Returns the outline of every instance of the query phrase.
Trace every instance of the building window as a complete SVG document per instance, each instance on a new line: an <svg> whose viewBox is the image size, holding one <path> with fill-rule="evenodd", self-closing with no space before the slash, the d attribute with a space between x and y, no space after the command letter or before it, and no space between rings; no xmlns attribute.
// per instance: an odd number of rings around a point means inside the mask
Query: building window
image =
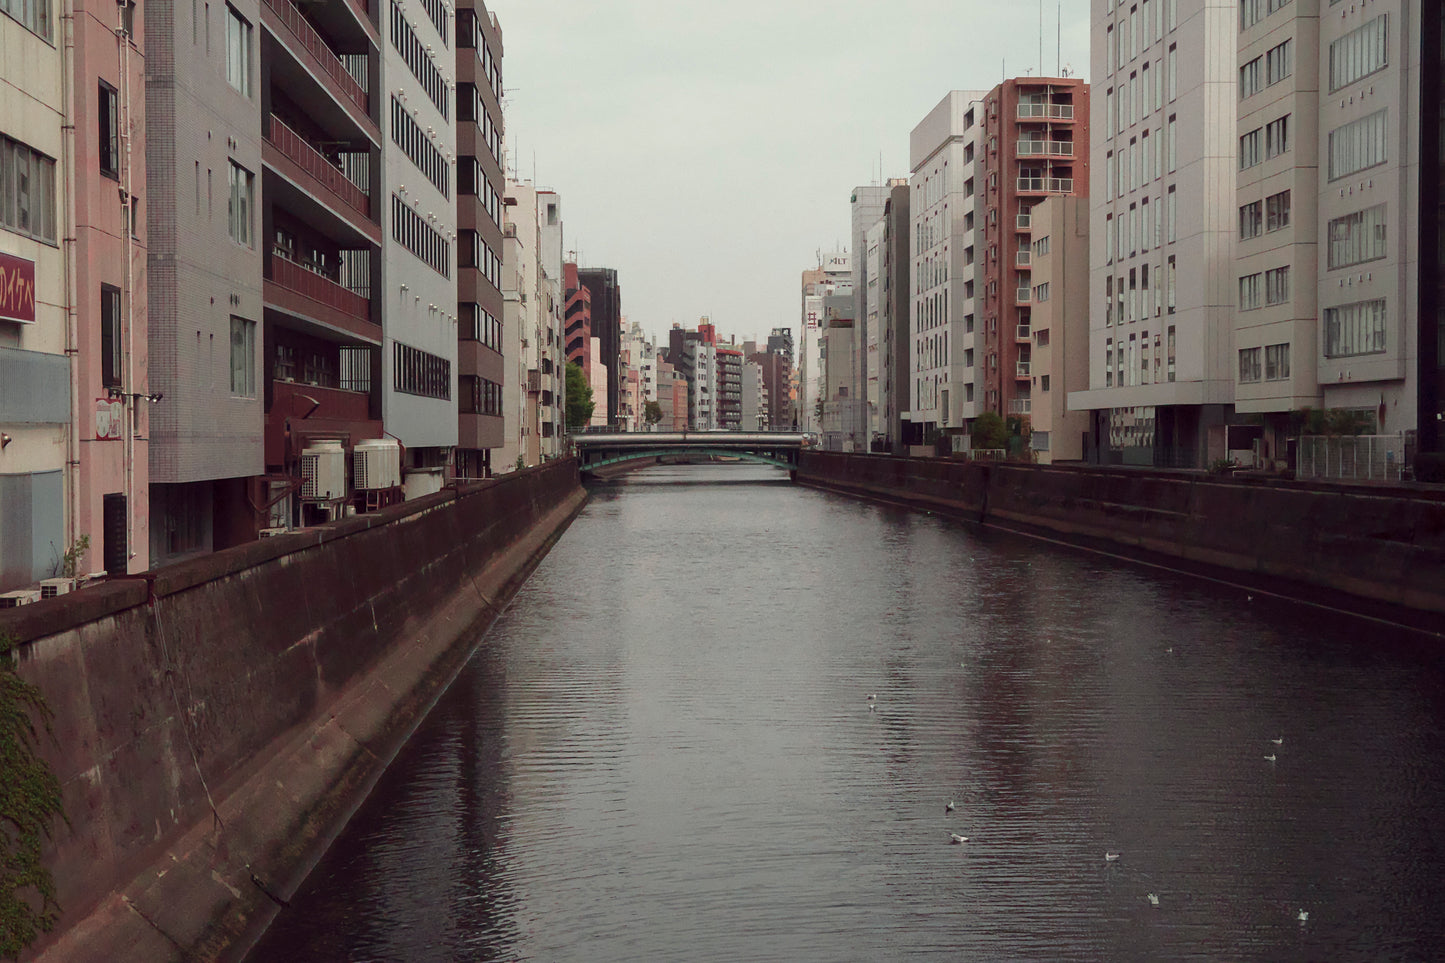
<svg viewBox="0 0 1445 963"><path fill-rule="evenodd" d="M1329 88L1332 93L1388 66L1387 34L1387 15L1381 14L1331 43L1329 51Z"/></svg>
<svg viewBox="0 0 1445 963"><path fill-rule="evenodd" d="M0 11L11 17L31 32L48 41L52 41L52 21L50 0L0 0Z"/></svg>
<svg viewBox="0 0 1445 963"><path fill-rule="evenodd" d="M1266 159L1275 157L1290 150L1290 114L1286 114L1265 125L1265 155Z"/></svg>
<svg viewBox="0 0 1445 963"><path fill-rule="evenodd" d="M397 392L444 400L451 400L451 360L432 354L399 342L393 342L393 386Z"/></svg>
<svg viewBox="0 0 1445 963"><path fill-rule="evenodd" d="M1259 236L1262 232L1262 202L1255 201L1244 205L1239 208L1240 227L1239 228L1241 241Z"/></svg>
<svg viewBox="0 0 1445 963"><path fill-rule="evenodd" d="M1324 308L1323 315L1325 331L1324 355L1328 358L1333 358L1382 353L1386 350L1385 334L1386 304L1383 298Z"/></svg>
<svg viewBox="0 0 1445 963"><path fill-rule="evenodd" d="M1262 129L1256 129L1239 137L1238 162L1240 170L1248 169L1261 162Z"/></svg>
<svg viewBox="0 0 1445 963"><path fill-rule="evenodd" d="M1270 269L1265 271L1265 295L1266 303L1271 305L1283 303L1290 299L1290 266L1283 266L1278 268Z"/></svg>
<svg viewBox="0 0 1445 963"><path fill-rule="evenodd" d="M230 369L231 394L237 397L254 398L256 394L255 359L255 321L232 316L230 320L231 336Z"/></svg>
<svg viewBox="0 0 1445 963"><path fill-rule="evenodd" d="M248 247L253 246L254 175L231 160L229 167L228 229L231 239Z"/></svg>
<svg viewBox="0 0 1445 963"><path fill-rule="evenodd" d="M1258 383L1261 379L1261 348L1240 349L1238 353L1239 365L1238 382L1243 383Z"/></svg>
<svg viewBox="0 0 1445 963"><path fill-rule="evenodd" d="M56 240L56 204L55 161L22 143L0 135L0 225L11 231L53 244Z"/></svg>
<svg viewBox="0 0 1445 963"><path fill-rule="evenodd" d="M1386 205L1381 204L1362 211L1352 213L1329 221L1327 232L1329 246L1327 258L1328 269L1334 270L1386 257Z"/></svg>
<svg viewBox="0 0 1445 963"><path fill-rule="evenodd" d="M1265 56L1265 80L1266 86L1271 86L1290 76L1292 72L1293 51L1291 39L1285 41L1268 50Z"/></svg>
<svg viewBox="0 0 1445 963"><path fill-rule="evenodd" d="M1048 281L1035 286L1034 299L1036 301L1043 302L1049 300L1050 294L1050 285Z"/></svg>
<svg viewBox="0 0 1445 963"><path fill-rule="evenodd" d="M1167 127L1168 161L1168 171L1172 173L1177 169L1177 154L1178 150L1176 116L1172 115L1168 118Z"/></svg>
<svg viewBox="0 0 1445 963"><path fill-rule="evenodd" d="M244 95L250 97L252 93L252 25L228 5L227 10L227 46L226 77L231 86Z"/></svg>
<svg viewBox="0 0 1445 963"><path fill-rule="evenodd" d="M1177 98L1177 45L1171 44L1168 49L1166 66L1167 70L1167 96L1170 103Z"/></svg>
<svg viewBox="0 0 1445 963"><path fill-rule="evenodd" d="M1240 311L1254 310L1261 306L1261 274L1255 273L1238 278L1239 290L1238 306Z"/></svg>
<svg viewBox="0 0 1445 963"><path fill-rule="evenodd" d="M1239 17L1240 22L1239 26L1240 32L1249 29L1266 16L1265 0L1240 0Z"/></svg>
<svg viewBox="0 0 1445 963"><path fill-rule="evenodd" d="M1290 222L1291 204L1291 193L1288 189L1281 192L1271 195L1265 199L1265 231L1270 232L1276 231L1288 226Z"/></svg>
<svg viewBox="0 0 1445 963"><path fill-rule="evenodd" d="M449 116L449 100L446 80L437 66L430 51L406 19L399 2L392 0L390 7L390 37L392 44L444 119Z"/></svg>
<svg viewBox="0 0 1445 963"><path fill-rule="evenodd" d="M1167 241L1171 243L1175 242L1177 238L1177 194L1175 186L1170 185L1166 194L1167 220Z"/></svg>
<svg viewBox="0 0 1445 963"><path fill-rule="evenodd" d="M460 376L459 381L459 409L461 413L499 416L503 415L502 406L502 386L485 378L474 376Z"/></svg>
<svg viewBox="0 0 1445 963"><path fill-rule="evenodd" d="M1290 344L1280 344L1265 346L1265 379L1271 381L1288 380L1290 376Z"/></svg>
<svg viewBox="0 0 1445 963"><path fill-rule="evenodd" d="M1176 379L1176 326L1169 326L1167 330L1167 380L1173 383Z"/></svg>
<svg viewBox="0 0 1445 963"><path fill-rule="evenodd" d="M1387 160L1386 142L1387 124L1387 111L1383 109L1374 113L1342 126L1330 132L1328 136L1328 176L1331 181L1383 163Z"/></svg>
<svg viewBox="0 0 1445 963"><path fill-rule="evenodd" d="M101 80L98 90L98 112L99 167L102 174L114 178L118 178L120 149L119 142L118 97L116 89Z"/></svg>
<svg viewBox="0 0 1445 963"><path fill-rule="evenodd" d="M122 363L122 313L120 288L102 283L100 296L101 340L101 364L102 386L106 388L119 388L123 386Z"/></svg>
<svg viewBox="0 0 1445 963"><path fill-rule="evenodd" d="M1244 100L1258 92L1262 88L1261 75L1262 57L1257 57L1239 68L1239 98Z"/></svg>

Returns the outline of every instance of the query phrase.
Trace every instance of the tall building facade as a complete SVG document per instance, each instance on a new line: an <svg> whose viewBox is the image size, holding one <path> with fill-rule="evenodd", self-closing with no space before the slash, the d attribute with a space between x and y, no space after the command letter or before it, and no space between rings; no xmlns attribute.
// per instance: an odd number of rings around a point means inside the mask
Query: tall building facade
<svg viewBox="0 0 1445 963"><path fill-rule="evenodd" d="M502 253L505 181L502 163L504 127L501 107L503 46L499 23L481 0L462 0L456 11L456 66L457 231L465 240L457 268L457 343L458 437L454 465L457 478L485 478L493 472L492 454L505 443L505 420L502 409L507 379L507 352L517 352L517 345L503 341L504 303L498 274L493 271Z"/></svg>
<svg viewBox="0 0 1445 963"><path fill-rule="evenodd" d="M1069 391L1088 387L1088 370L1089 216L1088 200L1073 196L1054 196L1034 205L1030 212L1032 307L1027 344L1030 350L1030 392L1020 413L1030 419L1030 445L1037 463L1082 460L1089 427L1089 413L1069 409L1067 401Z"/></svg>
<svg viewBox="0 0 1445 963"><path fill-rule="evenodd" d="M605 400L600 393L596 400L599 408L605 408L605 423L610 424L617 422L619 411L619 362L622 322L620 287L617 270L608 268L581 268L578 281L590 291L592 334L599 342L601 363L607 368Z"/></svg>
<svg viewBox="0 0 1445 963"><path fill-rule="evenodd" d="M1031 369L1032 255L1031 208L1052 196L1088 196L1085 160L1090 154L1089 86L1078 79L1041 77L1008 79L988 93L984 101L982 240L978 289L981 299L975 350L979 359L983 409L1003 415L1027 417L1036 381Z"/></svg>
<svg viewBox="0 0 1445 963"><path fill-rule="evenodd" d="M881 217L889 190L888 186L871 185L855 187L850 196L851 237L850 260L854 304L851 314L854 323L850 382L856 388L843 414L846 430L856 450L866 450L872 435L871 423L873 412L869 406L867 387L870 381L876 382L876 374L870 366L869 344L876 345L876 335L870 328L867 302L870 291L875 289L873 282L878 265L869 263L867 234Z"/></svg>
<svg viewBox="0 0 1445 963"><path fill-rule="evenodd" d="M579 365L590 381L590 341L592 337L591 308L591 291L579 282L577 265L571 261L564 263L564 287L566 300L564 310L565 346L567 361Z"/></svg>
<svg viewBox="0 0 1445 963"><path fill-rule="evenodd" d="M883 231L880 241L879 340L879 424L884 450L898 453L904 443L904 413L910 409L911 363L910 307L912 303L910 188L907 178L890 180L890 192L881 221Z"/></svg>
<svg viewBox="0 0 1445 963"><path fill-rule="evenodd" d="M717 417L718 427L730 430L739 430L743 428L743 352L739 348L718 346L717 351Z"/></svg>
<svg viewBox="0 0 1445 963"><path fill-rule="evenodd" d="M1220 52L1236 50L1242 7L1233 0L1160 0L1130 5L1094 0L1092 11L1092 73L1094 90L1104 89L1103 133L1091 142L1090 389L1071 394L1070 406L1093 411L1094 458L1106 461L1191 467L1205 462L1211 430L1223 426L1233 412L1235 372L1236 217L1237 63Z"/></svg>

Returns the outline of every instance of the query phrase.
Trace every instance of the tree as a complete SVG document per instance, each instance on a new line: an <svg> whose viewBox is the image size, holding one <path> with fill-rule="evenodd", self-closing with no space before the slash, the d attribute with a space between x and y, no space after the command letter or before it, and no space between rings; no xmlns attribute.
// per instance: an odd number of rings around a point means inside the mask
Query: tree
<svg viewBox="0 0 1445 963"><path fill-rule="evenodd" d="M569 429L582 428L589 424L595 407L592 390L579 364L572 362L567 364L566 379L566 404L565 408L566 422Z"/></svg>
<svg viewBox="0 0 1445 963"><path fill-rule="evenodd" d="M663 412L659 403L655 401L646 401L644 408L644 419L647 425L651 426L655 426L661 422L663 418Z"/></svg>
<svg viewBox="0 0 1445 963"><path fill-rule="evenodd" d="M971 426L972 448L977 449L1006 449L1008 441L1009 433L1003 420L996 412L984 412L974 419Z"/></svg>

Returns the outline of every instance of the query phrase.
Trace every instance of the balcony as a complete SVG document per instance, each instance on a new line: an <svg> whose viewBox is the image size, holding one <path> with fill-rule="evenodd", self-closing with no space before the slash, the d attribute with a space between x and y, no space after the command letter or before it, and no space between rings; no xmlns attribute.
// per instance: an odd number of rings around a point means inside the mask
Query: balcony
<svg viewBox="0 0 1445 963"><path fill-rule="evenodd" d="M1016 288L1015 301L1015 305L1027 305L1031 303L1031 287L1024 286Z"/></svg>
<svg viewBox="0 0 1445 963"><path fill-rule="evenodd" d="M536 369L530 369L527 373L527 386L526 390L530 393L536 393L541 391L541 373Z"/></svg>
<svg viewBox="0 0 1445 963"><path fill-rule="evenodd" d="M1073 141L1060 141L1020 139L1017 143L1016 153L1018 157L1074 157L1074 146Z"/></svg>
<svg viewBox="0 0 1445 963"><path fill-rule="evenodd" d="M347 178L338 167L277 118L274 114L269 119L269 130L264 139L266 144L272 147L331 197L341 202L369 222L371 217L371 206L368 192ZM287 171L294 175L296 171Z"/></svg>
<svg viewBox="0 0 1445 963"><path fill-rule="evenodd" d="M1031 231L1031 214L1020 214L1016 216L1016 230L1024 232Z"/></svg>
<svg viewBox="0 0 1445 963"><path fill-rule="evenodd" d="M1039 119L1072 121L1075 117L1073 104L1020 103L1017 112L1017 120L1032 120Z"/></svg>
<svg viewBox="0 0 1445 963"><path fill-rule="evenodd" d="M364 88L345 68L340 58L290 0L262 0L262 5L273 13L283 29L281 37L289 43L293 43L307 54L306 61L323 76L335 84L340 93L359 109L363 115L370 116L370 99Z"/></svg>
<svg viewBox="0 0 1445 963"><path fill-rule="evenodd" d="M1007 413L1011 415L1031 415L1031 399L1027 398L1021 399L1013 399L1008 402Z"/></svg>
<svg viewBox="0 0 1445 963"><path fill-rule="evenodd" d="M1022 324L1016 326L1016 342L1027 342L1031 340L1031 326Z"/></svg>
<svg viewBox="0 0 1445 963"><path fill-rule="evenodd" d="M1015 261L1015 267L1022 268L1029 268L1032 264L1032 252L1029 250L1021 250L1016 252Z"/></svg>
<svg viewBox="0 0 1445 963"><path fill-rule="evenodd" d="M1016 363L1015 378L1022 379L1026 379L1030 377L1030 371L1031 365L1029 361L1020 361Z"/></svg>
<svg viewBox="0 0 1445 963"><path fill-rule="evenodd" d="M1073 192L1073 178L1033 177L1018 177L1017 182L1017 192L1022 193L1060 193L1067 194Z"/></svg>
<svg viewBox="0 0 1445 963"><path fill-rule="evenodd" d="M266 261L264 298L268 304L284 312L319 322L326 328L351 334L366 342L379 344L381 328L371 321L370 296L350 290L332 279L274 252Z"/></svg>

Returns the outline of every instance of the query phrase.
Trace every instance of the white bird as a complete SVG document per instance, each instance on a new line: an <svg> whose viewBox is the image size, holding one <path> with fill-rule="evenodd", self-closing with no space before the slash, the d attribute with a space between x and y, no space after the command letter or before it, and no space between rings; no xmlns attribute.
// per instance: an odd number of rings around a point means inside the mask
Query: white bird
<svg viewBox="0 0 1445 963"><path fill-rule="evenodd" d="M1146 898L1151 905L1157 907L1159 904L1159 897L1153 892L1147 894Z"/></svg>
<svg viewBox="0 0 1445 963"><path fill-rule="evenodd" d="M871 702L876 700L876 694L869 694L866 699Z"/></svg>
<svg viewBox="0 0 1445 963"><path fill-rule="evenodd" d="M968 841L968 837L954 833L950 833L950 840L951 844L961 844Z"/></svg>
<svg viewBox="0 0 1445 963"><path fill-rule="evenodd" d="M955 810L955 801L950 801L946 804L945 811L947 812L951 812Z"/></svg>
<svg viewBox="0 0 1445 963"><path fill-rule="evenodd" d="M1283 742L1283 737L1279 737L1271 740L1272 743L1277 746L1281 746Z"/></svg>
<svg viewBox="0 0 1445 963"><path fill-rule="evenodd" d="M870 712L876 712L876 703L869 703L868 705Z"/></svg>
<svg viewBox="0 0 1445 963"><path fill-rule="evenodd" d="M1303 923L1308 921L1309 913L1302 908L1298 912L1297 918L1299 922Z"/></svg>
<svg viewBox="0 0 1445 963"><path fill-rule="evenodd" d="M1277 758L1275 754L1272 753L1264 757L1265 760L1271 762L1275 762Z"/></svg>
<svg viewBox="0 0 1445 963"><path fill-rule="evenodd" d="M1248 594L1247 597L1247 601L1253 602L1253 598L1254 598L1252 594Z"/></svg>
<svg viewBox="0 0 1445 963"><path fill-rule="evenodd" d="M1120 858L1120 854L1110 852L1106 852L1104 857L1106 861L1111 862L1116 861Z"/></svg>

